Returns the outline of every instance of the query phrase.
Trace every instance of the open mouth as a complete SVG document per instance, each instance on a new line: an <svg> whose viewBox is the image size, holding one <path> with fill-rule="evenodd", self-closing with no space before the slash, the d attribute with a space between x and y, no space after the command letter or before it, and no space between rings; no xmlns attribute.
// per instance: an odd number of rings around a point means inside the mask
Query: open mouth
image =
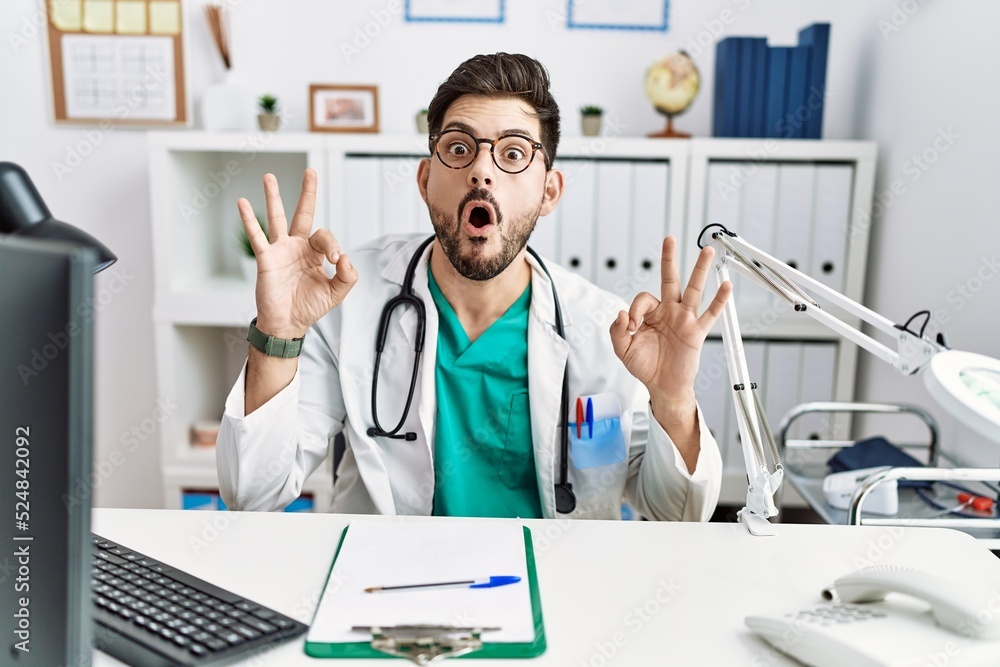
<svg viewBox="0 0 1000 667"><path fill-rule="evenodd" d="M470 213L470 222L475 228L479 229L491 223L489 211L484 206L476 206Z"/></svg>
<svg viewBox="0 0 1000 667"><path fill-rule="evenodd" d="M497 222L497 216L495 210L490 203L480 200L476 200L468 203L463 210L463 226L468 234L475 236L486 236Z"/></svg>

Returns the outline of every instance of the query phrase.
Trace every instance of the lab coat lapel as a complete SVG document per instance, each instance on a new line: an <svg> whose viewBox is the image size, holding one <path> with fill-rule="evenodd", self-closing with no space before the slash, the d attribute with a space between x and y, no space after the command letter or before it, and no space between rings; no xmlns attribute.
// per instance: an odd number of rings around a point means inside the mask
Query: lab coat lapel
<svg viewBox="0 0 1000 667"><path fill-rule="evenodd" d="M436 413L436 356L439 321L438 313L429 290L426 260L419 264L413 283L414 291L425 305L426 332L415 397L420 423L429 461L433 462L433 441ZM415 347L418 324L415 309L409 309L400 320L411 350ZM430 513L433 497L433 465L431 465L429 481L432 492L427 500L427 514Z"/></svg>
<svg viewBox="0 0 1000 667"><path fill-rule="evenodd" d="M428 246L418 264L414 275L413 288L416 295L424 305L426 327L423 350L411 410L415 407L419 418L423 449L426 455L425 463L419 471L412 471L416 477L411 488L416 490L407 501L414 514L427 515L432 513L434 488L433 441L436 413L436 391L435 376L438 327L438 314L429 290L427 267L432 246ZM383 276L397 283L401 288L405 275L405 268L420 242L424 240L423 236L415 242L408 243L398 257L402 262L393 262L383 271ZM406 308L399 318L398 326L406 340L409 351L415 349L419 324L415 308Z"/></svg>
<svg viewBox="0 0 1000 667"><path fill-rule="evenodd" d="M347 434L359 474L378 513L392 515L396 512L383 449L380 442L366 434L367 427L375 425L371 419L370 402L371 390L374 374L374 342L381 310L361 302L365 299L358 299L359 294L352 294L340 305L342 321L341 346L339 357L339 373L348 420L346 424ZM392 390L387 383L380 383L380 391Z"/></svg>
<svg viewBox="0 0 1000 667"><path fill-rule="evenodd" d="M555 331L554 306L550 281L535 260L528 255L528 260L532 267L532 293L528 327L528 377L531 425L537 478L544 518L556 518L554 487L559 463L559 425L567 416L561 414L561 391L570 345Z"/></svg>
<svg viewBox="0 0 1000 667"><path fill-rule="evenodd" d="M399 293L407 263L422 239L417 239L405 245L387 265L373 287L351 294L340 306L344 322L339 360L345 405L349 416L351 445L361 478L378 512L385 515L404 514L430 515L433 496L433 469L428 436L433 433L433 412L428 426L423 407L428 400L425 380L430 369L430 403L434 401L433 369L435 345L427 343L436 341L437 321L433 306L428 310L427 335L415 390L414 405L420 407L420 429L423 442L368 437L367 428L374 425L371 415L371 392L374 375L374 343L383 307L388 300ZM389 329L379 372L380 421L385 429L392 429L398 421L409 387L413 357L405 351L412 350L416 332L417 318L413 308L399 309ZM426 262L420 262L414 283L415 290L425 303L431 303L426 288ZM417 421L412 407L403 430L417 430ZM364 269L374 272L375 264L359 268L359 273L365 278ZM383 412L382 405L392 404L393 408ZM381 397L393 397L384 402Z"/></svg>

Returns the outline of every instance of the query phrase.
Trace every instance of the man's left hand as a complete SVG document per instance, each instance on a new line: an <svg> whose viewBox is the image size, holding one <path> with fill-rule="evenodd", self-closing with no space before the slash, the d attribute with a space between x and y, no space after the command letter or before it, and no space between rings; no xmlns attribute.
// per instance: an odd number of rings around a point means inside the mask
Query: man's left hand
<svg viewBox="0 0 1000 667"><path fill-rule="evenodd" d="M712 247L702 249L687 285L682 292L676 255L676 240L669 235L663 241L661 263L661 292L659 300L648 292L639 293L632 302L629 312L620 311L610 330L614 350L629 371L647 387L655 414L660 421L694 408L694 382L698 371L702 346L708 333L721 314L732 289L731 282L724 282L718 289L712 301L700 316L698 312L714 254Z"/></svg>

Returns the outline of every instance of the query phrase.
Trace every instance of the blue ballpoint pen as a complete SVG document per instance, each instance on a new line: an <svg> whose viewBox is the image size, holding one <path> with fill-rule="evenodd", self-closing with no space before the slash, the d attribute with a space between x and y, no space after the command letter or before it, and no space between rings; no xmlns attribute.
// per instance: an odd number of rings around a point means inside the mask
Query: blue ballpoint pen
<svg viewBox="0 0 1000 667"><path fill-rule="evenodd" d="M409 589L436 587L457 587L480 588L491 588L516 583L522 579L517 576L492 576L487 578L459 581L406 585L370 587L363 590L368 593L383 591Z"/></svg>
<svg viewBox="0 0 1000 667"><path fill-rule="evenodd" d="M589 435L590 439L593 439L594 416L593 415L593 398L588 397L587 401L586 410L586 420L588 427Z"/></svg>

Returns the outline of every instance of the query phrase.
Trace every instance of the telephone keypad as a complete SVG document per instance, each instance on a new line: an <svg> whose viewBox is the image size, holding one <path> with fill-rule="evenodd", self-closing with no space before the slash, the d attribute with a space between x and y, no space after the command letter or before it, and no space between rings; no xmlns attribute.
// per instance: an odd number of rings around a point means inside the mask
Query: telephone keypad
<svg viewBox="0 0 1000 667"><path fill-rule="evenodd" d="M784 617L792 620L797 623L813 623L822 626L829 626L835 623L848 623L887 617L886 613L878 609L874 609L861 605L836 604L817 607L796 612L785 613Z"/></svg>

